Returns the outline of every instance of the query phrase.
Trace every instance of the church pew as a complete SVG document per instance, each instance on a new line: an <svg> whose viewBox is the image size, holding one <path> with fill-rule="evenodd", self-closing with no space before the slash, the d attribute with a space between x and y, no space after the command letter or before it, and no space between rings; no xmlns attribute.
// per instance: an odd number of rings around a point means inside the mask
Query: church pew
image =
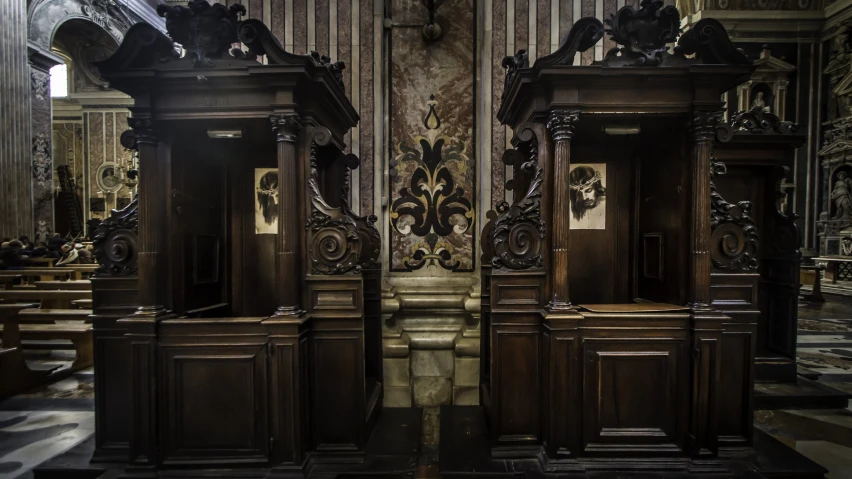
<svg viewBox="0 0 852 479"><path fill-rule="evenodd" d="M31 266L40 267L48 267L46 268L54 267L55 263L58 260L55 258L50 258L40 257L38 258L28 258L24 260L24 263Z"/></svg>
<svg viewBox="0 0 852 479"><path fill-rule="evenodd" d="M41 268L23 267L25 268L14 270L8 270L0 271L0 276L7 275L20 275L29 278L35 278L42 281L61 280L67 280L73 277L76 273L75 271L68 269L68 270L60 268Z"/></svg>
<svg viewBox="0 0 852 479"><path fill-rule="evenodd" d="M70 264L57 267L60 268L64 268L73 271L72 279L77 280L81 280L89 276L96 271L99 265L95 264Z"/></svg>
<svg viewBox="0 0 852 479"><path fill-rule="evenodd" d="M41 308L62 309L71 309L71 302L75 300L87 299L91 299L92 291L68 291L46 290L13 290L0 290L0 302L4 303L23 302L40 302Z"/></svg>
<svg viewBox="0 0 852 479"><path fill-rule="evenodd" d="M20 342L20 335L17 317L20 311L35 306L34 304L0 304L0 320L3 324L4 333L0 347L0 398L4 398L28 389L46 381L52 370L41 370L35 371L29 368L24 358Z"/></svg>
<svg viewBox="0 0 852 479"><path fill-rule="evenodd" d="M16 315L11 321L4 322L4 327L0 332L3 336L4 345L6 341L7 325L14 323L15 327L10 328L13 336L17 336L15 343L18 349L22 348L20 341L25 340L41 341L48 340L71 340L77 355L67 372L73 372L91 366L93 362L93 351L92 328L90 324L73 323L55 324L20 324L20 316Z"/></svg>
<svg viewBox="0 0 852 479"><path fill-rule="evenodd" d="M91 322L90 316L93 310L85 309L54 309L32 308L23 310L19 314L20 323L35 324L54 324L59 321Z"/></svg>
<svg viewBox="0 0 852 479"><path fill-rule="evenodd" d="M91 281L86 279L86 280L53 281L38 281L34 282L35 287L40 290L83 290L92 291Z"/></svg>
<svg viewBox="0 0 852 479"><path fill-rule="evenodd" d="M8 275L0 275L0 281L3 285L3 289L9 290L19 282L23 277L19 274L10 274Z"/></svg>
<svg viewBox="0 0 852 479"><path fill-rule="evenodd" d="M72 308L87 309L93 309L93 304L92 299L80 299L71 301Z"/></svg>

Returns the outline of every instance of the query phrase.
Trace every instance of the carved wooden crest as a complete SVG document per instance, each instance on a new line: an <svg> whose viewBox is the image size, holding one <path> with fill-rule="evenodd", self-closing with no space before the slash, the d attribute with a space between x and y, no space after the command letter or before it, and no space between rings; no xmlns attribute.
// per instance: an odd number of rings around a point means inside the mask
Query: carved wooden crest
<svg viewBox="0 0 852 479"><path fill-rule="evenodd" d="M618 55L633 63L648 66L652 66L661 64L668 48L665 44L674 42L678 37L680 29L680 16L678 10L673 6L664 6L664 2L660 0L643 0L638 11L631 6L625 6L618 10L606 23L610 28L605 31L611 35L613 41L622 46L613 48L607 54L608 60Z"/></svg>
<svg viewBox="0 0 852 479"><path fill-rule="evenodd" d="M731 124L734 130L738 132L746 132L756 134L794 134L798 129L798 125L789 121L781 121L778 116L765 111L759 107L753 107L751 110L738 112L731 117Z"/></svg>
<svg viewBox="0 0 852 479"><path fill-rule="evenodd" d="M246 8L239 4L234 4L229 7L217 3L211 4L204 0L191 0L186 7L161 5L157 6L157 13L161 16L166 18L166 27L169 34L174 41L182 45L193 60L196 67L210 67L214 65L213 60L220 58L230 50L232 44L237 42L237 28L239 21L239 16L246 13Z"/></svg>
<svg viewBox="0 0 852 479"><path fill-rule="evenodd" d="M512 165L517 161L525 160L520 169L532 177L526 192L521 199L510 206L505 202L498 204L498 215L490 232L491 249L493 250L492 265L496 268L504 268L520 270L543 266L543 250L546 231L545 223L541 216L541 201L544 170L538 163L538 142L532 128L520 128L517 136L519 143L514 150L508 150L503 158L506 165ZM524 159L523 148L529 152L529 156Z"/></svg>

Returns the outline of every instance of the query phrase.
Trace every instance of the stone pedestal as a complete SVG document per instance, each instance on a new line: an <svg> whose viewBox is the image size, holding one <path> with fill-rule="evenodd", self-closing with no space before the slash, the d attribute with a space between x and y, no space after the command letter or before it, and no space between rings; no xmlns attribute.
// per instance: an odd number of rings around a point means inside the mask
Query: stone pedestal
<svg viewBox="0 0 852 479"><path fill-rule="evenodd" d="M478 405L479 360L480 342L478 300L471 278L389 278L391 288L386 292L383 304L384 407L430 407L446 405Z"/></svg>

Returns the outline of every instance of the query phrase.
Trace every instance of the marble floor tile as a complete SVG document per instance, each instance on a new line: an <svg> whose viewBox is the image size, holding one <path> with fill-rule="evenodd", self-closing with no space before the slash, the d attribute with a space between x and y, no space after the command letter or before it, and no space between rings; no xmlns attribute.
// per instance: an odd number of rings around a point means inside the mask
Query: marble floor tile
<svg viewBox="0 0 852 479"><path fill-rule="evenodd" d="M0 478L12 478L20 476L43 462L65 452L93 435L95 426L94 413L89 411L0 411Z"/></svg>

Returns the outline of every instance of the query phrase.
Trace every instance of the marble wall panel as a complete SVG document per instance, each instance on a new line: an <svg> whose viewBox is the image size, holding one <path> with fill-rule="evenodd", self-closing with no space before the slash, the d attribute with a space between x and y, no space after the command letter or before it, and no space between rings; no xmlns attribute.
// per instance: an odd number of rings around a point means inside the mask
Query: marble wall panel
<svg viewBox="0 0 852 479"><path fill-rule="evenodd" d="M46 71L41 71L32 66L31 71L31 84L32 90L30 96L31 132L32 149L31 154L32 176L33 220L35 231L31 238L37 241L46 241L53 231L54 219L53 186L52 136L51 123L51 101L49 95L49 88L40 88L44 81L49 78Z"/></svg>
<svg viewBox="0 0 852 479"><path fill-rule="evenodd" d="M373 122L374 106L374 80L373 76L374 62L373 32L374 26L373 14L374 6L374 0L351 0L359 2L359 11L360 23L355 27L359 28L360 45L354 45L353 48L359 48L359 65L353 65L352 76L358 75L359 87L359 109L360 120L359 125L361 165L359 169L360 181L360 202L362 215L379 214L374 208L374 126Z"/></svg>
<svg viewBox="0 0 852 479"><path fill-rule="evenodd" d="M390 181L390 270L430 276L473 271L475 266L475 240L477 228L474 224L476 162L474 144L475 9L473 0L446 2L439 12L438 19L444 34L437 42L425 43L418 28L394 28L391 35L390 134L391 153L398 175ZM420 3L393 1L392 6L393 22L403 24L422 23L425 14Z"/></svg>

